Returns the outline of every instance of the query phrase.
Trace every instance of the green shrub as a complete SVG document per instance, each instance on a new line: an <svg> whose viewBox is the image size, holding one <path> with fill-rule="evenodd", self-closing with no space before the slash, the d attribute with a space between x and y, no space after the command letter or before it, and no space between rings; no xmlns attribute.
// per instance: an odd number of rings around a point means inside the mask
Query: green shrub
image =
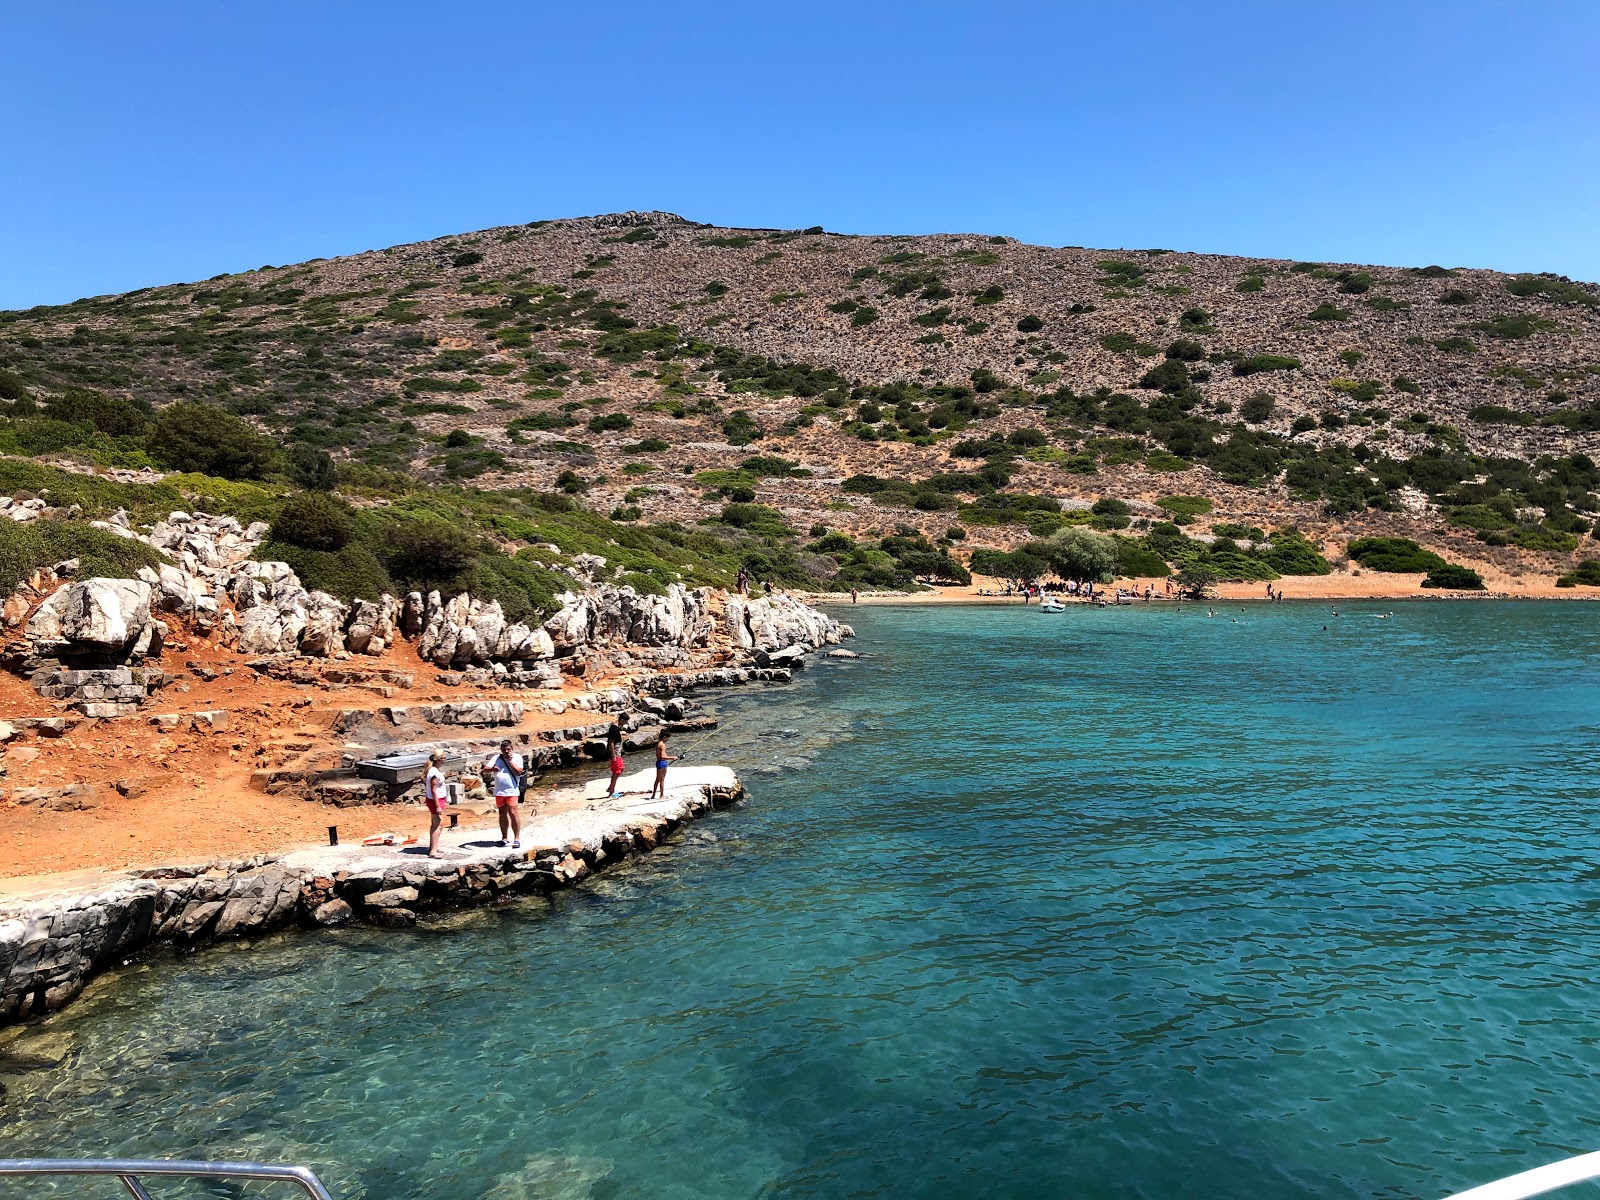
<svg viewBox="0 0 1600 1200"><path fill-rule="evenodd" d="M619 432L626 431L632 427L633 421L626 413L614 412L596 416L590 419L586 426L590 432L596 433Z"/></svg>
<svg viewBox="0 0 1600 1200"><path fill-rule="evenodd" d="M992 285L973 295L973 304L978 306L995 304L1001 302L1004 298L1004 290L997 285Z"/></svg>
<svg viewBox="0 0 1600 1200"><path fill-rule="evenodd" d="M347 545L335 551L313 549L274 540L257 551L256 558L262 561L284 561L295 571L307 589L324 591L347 603L357 599L375 600L386 593L393 594L396 587L372 550L359 543Z"/></svg>
<svg viewBox="0 0 1600 1200"><path fill-rule="evenodd" d="M1363 537L1351 541L1346 548L1349 556L1364 567L1383 573L1426 573L1447 565L1442 557L1419 546L1416 542L1409 539L1393 537Z"/></svg>
<svg viewBox="0 0 1600 1200"><path fill-rule="evenodd" d="M1558 578L1556 586L1565 587L1583 586L1590 587L1600 587L1600 559L1589 559L1582 562L1572 571Z"/></svg>
<svg viewBox="0 0 1600 1200"><path fill-rule="evenodd" d="M1550 275L1521 275L1507 282L1507 291L1518 297L1541 296L1557 303L1593 307L1600 306L1600 295L1593 291L1562 276Z"/></svg>
<svg viewBox="0 0 1600 1200"><path fill-rule="evenodd" d="M1497 315L1489 320L1471 326L1477 330L1486 333L1491 337L1502 340L1516 340L1528 337L1539 331L1555 328L1554 322L1527 315Z"/></svg>
<svg viewBox="0 0 1600 1200"><path fill-rule="evenodd" d="M1252 424L1258 424L1267 420L1272 414L1275 408L1275 398L1262 391L1250 397L1243 402L1240 409L1240 414L1245 421Z"/></svg>
<svg viewBox="0 0 1600 1200"><path fill-rule="evenodd" d="M1483 590L1484 586L1482 578L1477 571L1457 564L1444 564L1429 571L1420 585L1425 588L1432 588L1456 590Z"/></svg>
<svg viewBox="0 0 1600 1200"><path fill-rule="evenodd" d="M146 441L147 450L157 463L175 470L211 475L230 480L263 478L275 463L278 451L271 441L257 432L247 421L213 405L200 401L182 401L168 406L159 413Z"/></svg>
<svg viewBox="0 0 1600 1200"><path fill-rule="evenodd" d="M125 538L80 522L59 520L40 520L25 525L0 519L0 593L8 595L36 569L72 559L79 559L77 578L133 578L141 567L158 568L166 559L146 543Z"/></svg>
<svg viewBox="0 0 1600 1200"><path fill-rule="evenodd" d="M347 504L325 493L311 492L292 497L285 505L272 525L271 536L274 541L316 551L338 551L349 543L354 533L354 514Z"/></svg>
<svg viewBox="0 0 1600 1200"><path fill-rule="evenodd" d="M296 484L309 491L331 491L338 481L338 473L334 461L326 451L302 444L289 446L285 454L289 474Z"/></svg>
<svg viewBox="0 0 1600 1200"><path fill-rule="evenodd" d="M1242 359L1235 363L1233 369L1235 375L1244 376L1260 373L1298 369L1302 366L1302 362L1294 357L1271 354L1261 354Z"/></svg>
<svg viewBox="0 0 1600 1200"><path fill-rule="evenodd" d="M1192 517L1210 513L1213 509L1213 502L1206 497L1190 495L1173 495L1157 499L1157 505L1177 517Z"/></svg>
<svg viewBox="0 0 1600 1200"><path fill-rule="evenodd" d="M1536 417L1532 414L1520 412L1498 404L1482 404L1474 407L1468 413L1469 418L1479 423L1508 424L1530 426L1536 423Z"/></svg>
<svg viewBox="0 0 1600 1200"><path fill-rule="evenodd" d="M1044 322L1039 316L1029 314L1023 317L1018 321L1017 328L1019 332L1028 333L1036 332L1044 328Z"/></svg>
<svg viewBox="0 0 1600 1200"><path fill-rule="evenodd" d="M1109 516L1128 516L1131 512L1131 508L1125 501L1112 497L1101 497L1095 501L1090 510L1094 515Z"/></svg>
<svg viewBox="0 0 1600 1200"><path fill-rule="evenodd" d="M384 520L379 533L369 541L387 572L402 588L426 591L436 589L447 592L458 589L462 578L478 559L478 547L475 539L463 530L443 520L405 516Z"/></svg>
<svg viewBox="0 0 1600 1200"><path fill-rule="evenodd" d="M1178 393L1189 387L1191 382L1189 372L1184 363L1174 358L1166 358L1142 377L1139 382L1139 387L1148 390L1156 390L1171 394Z"/></svg>
<svg viewBox="0 0 1600 1200"><path fill-rule="evenodd" d="M1187 362L1199 362L1205 358L1205 350L1202 344L1192 339L1182 338L1171 343L1165 352L1165 358Z"/></svg>
<svg viewBox="0 0 1600 1200"><path fill-rule="evenodd" d="M1171 574L1170 567L1162 555L1141 540L1119 536L1116 540L1117 548L1116 576L1126 578L1165 578Z"/></svg>
<svg viewBox="0 0 1600 1200"><path fill-rule="evenodd" d="M57 420L87 425L109 436L137 436L144 432L148 424L148 407L132 401L114 398L89 389L70 389L63 394L50 398L42 407L43 416Z"/></svg>
<svg viewBox="0 0 1600 1200"><path fill-rule="evenodd" d="M459 253L452 258L452 266L459 268L469 267L482 262L483 254L470 250Z"/></svg>
<svg viewBox="0 0 1600 1200"><path fill-rule="evenodd" d="M1252 293L1262 291L1264 287L1264 278L1259 274L1252 273L1245 276L1235 287L1235 291L1242 293Z"/></svg>
<svg viewBox="0 0 1600 1200"><path fill-rule="evenodd" d="M729 443L736 446L746 445L761 438L763 431L747 410L740 409L733 412L722 424L722 433Z"/></svg>
<svg viewBox="0 0 1600 1200"><path fill-rule="evenodd" d="M1321 322L1342 321L1348 319L1351 314L1350 310L1341 309L1330 302L1323 302L1308 314L1308 319Z"/></svg>
<svg viewBox="0 0 1600 1200"><path fill-rule="evenodd" d="M1330 574L1332 567L1311 542L1295 530L1277 530L1272 535L1270 548L1260 552L1259 557L1282 576L1320 576Z"/></svg>
<svg viewBox="0 0 1600 1200"><path fill-rule="evenodd" d="M1474 353L1477 348L1475 343L1469 338L1458 336L1453 336L1433 341L1434 348L1449 353Z"/></svg>

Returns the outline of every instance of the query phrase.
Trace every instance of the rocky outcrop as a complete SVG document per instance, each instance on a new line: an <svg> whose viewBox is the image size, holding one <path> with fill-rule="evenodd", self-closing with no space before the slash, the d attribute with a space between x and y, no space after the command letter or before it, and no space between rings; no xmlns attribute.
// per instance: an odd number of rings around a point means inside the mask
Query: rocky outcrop
<svg viewBox="0 0 1600 1200"><path fill-rule="evenodd" d="M770 596L750 597L730 595L727 600L724 617L727 635L734 646L741 650L770 653L796 646L808 651L827 645L836 645L844 637L853 636L853 630L824 613L784 593L776 593Z"/></svg>
<svg viewBox="0 0 1600 1200"><path fill-rule="evenodd" d="M26 626L26 635L37 653L70 656L93 656L136 659L159 654L168 627L151 616L152 585L142 580L95 578L62 585L39 606Z"/></svg>

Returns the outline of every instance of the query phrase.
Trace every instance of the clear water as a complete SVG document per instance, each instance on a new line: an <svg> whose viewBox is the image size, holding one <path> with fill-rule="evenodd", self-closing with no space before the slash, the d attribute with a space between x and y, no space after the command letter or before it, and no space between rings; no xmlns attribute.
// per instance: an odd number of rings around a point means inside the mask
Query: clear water
<svg viewBox="0 0 1600 1200"><path fill-rule="evenodd" d="M728 723L696 753L738 765L752 788L748 805L694 826L670 847L574 893L411 933L346 930L168 959L120 973L21 1042L62 1065L4 1077L0 1154L90 1153L261 1158L313 1163L346 1199L558 1197L1109 1197L1430 1196L1600 1145L1600 875L1595 865L1600 796L1600 609L1576 604L1414 604L1380 620L1374 605L1195 610L854 609L863 661L820 663L792 687L713 697Z"/></svg>

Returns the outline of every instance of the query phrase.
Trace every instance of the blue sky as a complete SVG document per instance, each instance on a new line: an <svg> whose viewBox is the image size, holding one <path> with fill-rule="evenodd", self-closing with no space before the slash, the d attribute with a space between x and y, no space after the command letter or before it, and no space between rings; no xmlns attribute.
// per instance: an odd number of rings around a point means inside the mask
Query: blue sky
<svg viewBox="0 0 1600 1200"><path fill-rule="evenodd" d="M1188 3L734 4L474 2L83 3L6 5L0 15L0 308L47 303L548 217L653 207L720 224L902 233L975 230L1056 245L1151 247L1335 261L1486 266L1600 278L1600 4L1588 2Z"/></svg>

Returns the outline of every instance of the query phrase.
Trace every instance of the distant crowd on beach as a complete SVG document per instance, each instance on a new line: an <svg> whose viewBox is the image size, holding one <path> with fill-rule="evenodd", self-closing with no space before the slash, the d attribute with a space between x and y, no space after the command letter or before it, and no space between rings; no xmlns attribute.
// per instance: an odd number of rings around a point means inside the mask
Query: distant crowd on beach
<svg viewBox="0 0 1600 1200"><path fill-rule="evenodd" d="M529 755L515 753L510 739L503 739L496 753L485 759L478 769L479 778L494 799L500 834L498 846L521 849L521 806L534 777ZM423 782L423 800L430 817L428 858L442 858L438 843L451 799L450 786L443 773L448 756L441 748L430 755ZM615 713L604 737L610 773L606 800L618 797L617 785L625 769L625 714ZM685 756L668 753L668 732L664 727L657 733L654 749L655 778L648 799L665 798L667 769Z"/></svg>
<svg viewBox="0 0 1600 1200"><path fill-rule="evenodd" d="M1112 593L1114 600L1107 600L1104 586L1097 591L1093 582L1071 580L1060 583L1032 584L1008 584L1002 589L979 588L975 595L987 598L1021 598L1024 604L1047 598L1070 598L1090 601L1099 604L1116 603L1151 602L1157 599L1181 601L1192 598L1170 578L1163 581L1163 593L1158 597L1152 584L1147 584L1143 589L1116 587ZM1266 600L1273 602L1283 601L1285 597L1281 589L1268 582L1266 586Z"/></svg>

